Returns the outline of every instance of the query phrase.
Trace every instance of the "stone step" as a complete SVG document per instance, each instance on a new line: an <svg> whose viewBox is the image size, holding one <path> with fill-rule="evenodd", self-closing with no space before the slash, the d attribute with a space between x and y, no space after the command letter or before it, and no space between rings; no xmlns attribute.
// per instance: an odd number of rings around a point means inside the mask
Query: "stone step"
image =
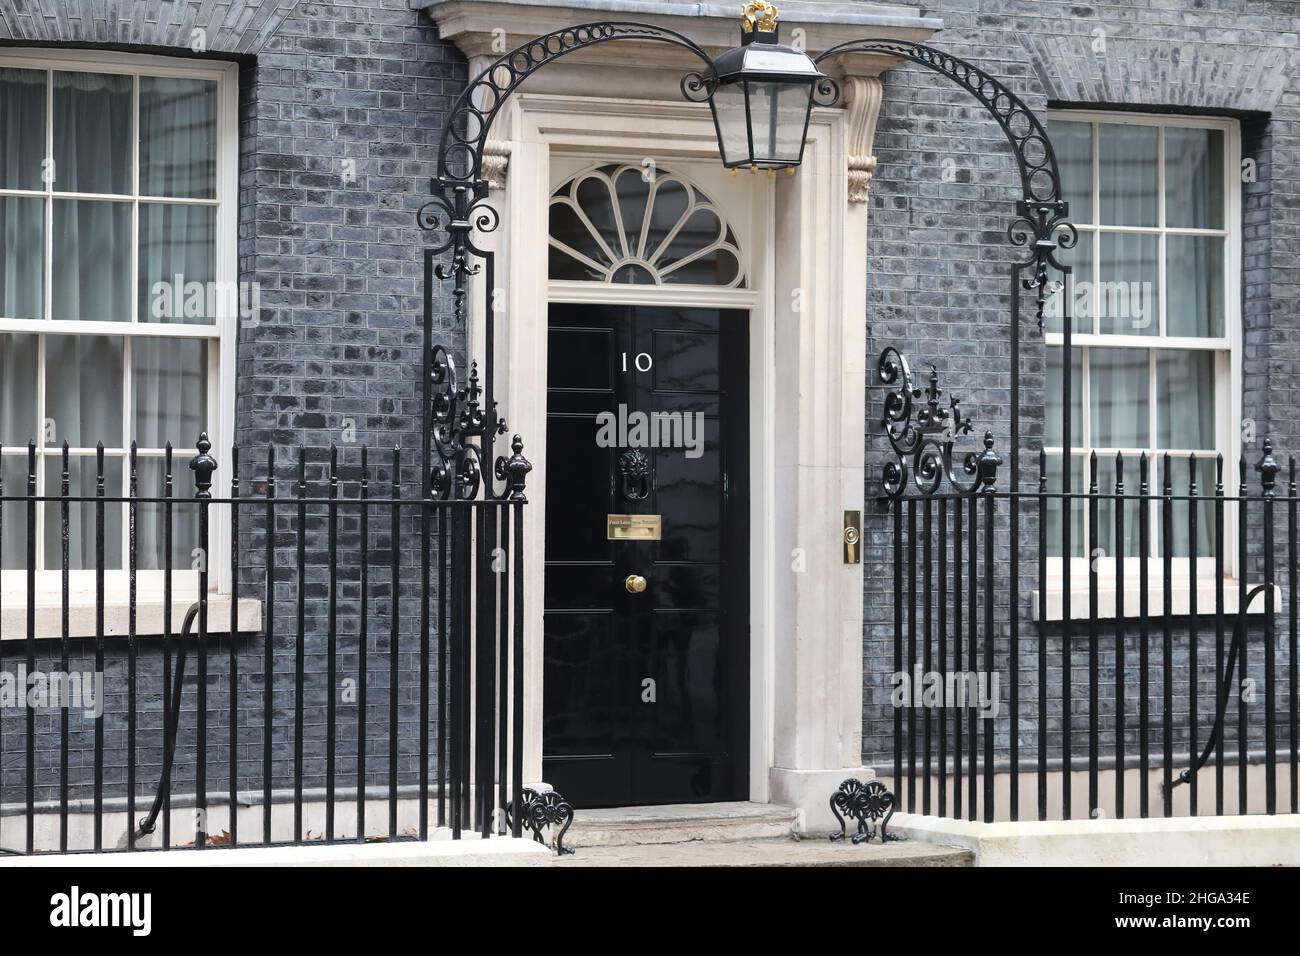
<svg viewBox="0 0 1300 956"><path fill-rule="evenodd" d="M572 855L552 859L551 865L561 867L953 867L970 867L974 865L974 855L970 850L908 841L891 842L883 845L875 842L853 845L847 842L831 842L825 838L797 840L788 837L724 842L703 842L586 847Z"/></svg>
<svg viewBox="0 0 1300 956"><path fill-rule="evenodd" d="M791 836L795 813L791 807L745 802L723 802L719 803L691 804L576 810L573 824L565 838L565 843L577 847L603 847L704 842L735 842L787 837Z"/></svg>

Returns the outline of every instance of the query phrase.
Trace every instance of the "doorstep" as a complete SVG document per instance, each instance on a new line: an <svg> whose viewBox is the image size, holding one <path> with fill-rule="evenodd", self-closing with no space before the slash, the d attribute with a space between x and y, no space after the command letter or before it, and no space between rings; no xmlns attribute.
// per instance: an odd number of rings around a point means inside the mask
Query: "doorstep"
<svg viewBox="0 0 1300 956"><path fill-rule="evenodd" d="M778 805L736 801L728 802L575 810L573 823L565 838L565 844L580 848L700 842L729 842L789 837L796 817L794 808Z"/></svg>
<svg viewBox="0 0 1300 956"><path fill-rule="evenodd" d="M824 837L797 839L791 837L727 842L703 842L589 847L574 854L553 860L552 865L559 867L680 867L728 868L813 867L969 867L974 865L974 855L970 850L916 842L866 843L855 845L848 841L832 842Z"/></svg>

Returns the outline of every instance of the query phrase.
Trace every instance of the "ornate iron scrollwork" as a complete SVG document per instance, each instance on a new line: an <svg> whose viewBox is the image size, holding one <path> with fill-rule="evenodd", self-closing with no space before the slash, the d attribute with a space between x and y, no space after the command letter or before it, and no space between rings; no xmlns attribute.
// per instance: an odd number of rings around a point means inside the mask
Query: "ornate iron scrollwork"
<svg viewBox="0 0 1300 956"><path fill-rule="evenodd" d="M1066 269L1055 256L1057 248L1068 250L1077 246L1078 234L1076 227L1067 219L1068 203L1062 200L1040 201L1020 200L1017 205L1017 216L1008 227L1008 238L1013 245L1029 247L1031 256L1021 264L1021 268L1031 274L1021 280L1021 287L1028 291L1036 291L1036 318L1038 329L1042 331L1047 300L1065 287L1061 280L1049 280L1049 266L1065 273Z"/></svg>
<svg viewBox="0 0 1300 956"><path fill-rule="evenodd" d="M572 806L555 790L540 792L524 787L522 794L521 822L533 832L535 842L552 847L558 856L575 854L575 849L563 846L563 839L573 820L574 812ZM513 801L506 806L507 826L512 829L515 809ZM542 834L547 827L559 827L554 839L549 844Z"/></svg>
<svg viewBox="0 0 1300 956"><path fill-rule="evenodd" d="M573 26L538 37L502 56L470 82L458 100L445 124L440 145L440 174L445 185L455 182L468 183L481 179L482 157L489 129L498 112L516 88L535 72L562 56L597 44L620 39L663 42L684 48L704 62L704 70L686 75L682 82L683 95L696 102L706 101L713 95L712 60L698 44L681 34L649 24L617 21L600 21ZM458 172L450 171L453 165L458 167Z"/></svg>
<svg viewBox="0 0 1300 956"><path fill-rule="evenodd" d="M847 53L876 53L898 57L925 67L953 81L976 98L1003 130L1014 155L1022 186L1022 197L1017 204L1016 216L1008 228L1008 237L1014 245L1030 247L1030 257L1019 265L1031 274L1021 281L1023 289L1036 291L1037 326L1042 329L1046 301L1064 287L1060 281L1048 281L1048 266L1068 272L1055 257L1056 249L1071 249L1077 244L1078 232L1068 220L1069 208L1063 197L1058 166L1050 138L1038 117L1011 89L979 67L943 51L922 44L882 39L866 39L845 42L829 49L814 59L817 64L831 57Z"/></svg>
<svg viewBox="0 0 1300 956"><path fill-rule="evenodd" d="M490 448L495 436L506 434L505 419L497 417L489 429L489 413L481 405L482 392L476 363L471 363L469 379L465 385L459 385L454 360L441 344L432 347L431 377L434 387L430 413L434 460L431 464L429 478L431 493L438 500L468 500L477 497L482 480L482 463L485 447ZM504 458L499 458L494 473L503 478ZM500 498L488 482L487 497Z"/></svg>
<svg viewBox="0 0 1300 956"><path fill-rule="evenodd" d="M886 827L895 810L895 797L881 782L875 781L865 784L855 778L849 778L842 782L829 801L830 808L840 827L839 831L828 834L831 841L842 841L847 835L845 817L857 820L857 829L850 841L855 845L868 841L875 836L874 822L884 816L880 826L881 843L899 841L899 837L887 834Z"/></svg>
<svg viewBox="0 0 1300 956"><path fill-rule="evenodd" d="M890 498L902 497L910 478L923 495L938 494L945 476L955 492L963 494L992 488L1001 459L993 450L992 434L986 431L984 438L985 449L983 453L969 452L962 459L962 472L974 480L963 482L954 471L954 444L957 438L972 433L972 421L961 412L959 399L950 397L946 409L940 401L944 391L939 387L937 369L931 364L927 387L916 386L910 364L897 348L890 346L883 351L878 362L878 373L883 384L896 387L886 394L882 425L898 459L884 466L883 491Z"/></svg>

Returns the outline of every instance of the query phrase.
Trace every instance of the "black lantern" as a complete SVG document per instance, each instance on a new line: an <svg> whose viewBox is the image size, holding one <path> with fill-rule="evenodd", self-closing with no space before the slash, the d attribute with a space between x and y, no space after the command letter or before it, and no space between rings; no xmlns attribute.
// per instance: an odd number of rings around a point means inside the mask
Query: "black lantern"
<svg viewBox="0 0 1300 956"><path fill-rule="evenodd" d="M728 168L776 169L797 167L801 162L808 122L813 104L831 106L838 98L838 87L805 53L779 41L778 10L765 0L752 0L745 6L740 46L723 52L713 62L713 72L707 83L712 87L710 101L724 165Z"/></svg>

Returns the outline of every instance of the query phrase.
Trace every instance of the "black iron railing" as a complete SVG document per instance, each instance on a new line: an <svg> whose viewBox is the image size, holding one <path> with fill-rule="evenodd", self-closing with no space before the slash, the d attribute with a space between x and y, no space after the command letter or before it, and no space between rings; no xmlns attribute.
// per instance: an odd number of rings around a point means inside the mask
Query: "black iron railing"
<svg viewBox="0 0 1300 956"><path fill-rule="evenodd" d="M892 721L894 787L902 810L977 820L1296 812L1300 809L1296 579L1300 556L1296 461L1289 458L1284 487L1270 441L1234 468L1219 457L1123 455L1077 458L1085 487L1069 492L1061 459L1040 454L1036 489L1000 488L1002 462L987 431L982 452L954 450L971 428L955 401L941 407L936 373L925 389L914 384L904 358L891 348L881 357L880 378L891 387L884 423L896 456L884 471L892 579L892 682L875 675L879 696L874 716ZM1013 549L1012 514L1019 512L1023 537Z"/></svg>
<svg viewBox="0 0 1300 956"><path fill-rule="evenodd" d="M94 713L72 697L11 699L0 711L0 846L9 853L427 839L434 827L486 837L521 828L504 810L523 793L523 678L522 475L496 500L437 500L404 493L420 486L396 448L379 457L352 446L311 457L300 448L286 470L272 446L258 452L256 464L232 454L228 497L211 493L216 462L205 434L183 480L177 476L170 445L161 464L161 487L141 488L136 450L128 453L126 488L108 487L102 446L96 456L93 494L74 494L67 446L39 465L36 447L0 460L23 464L22 487L0 487L0 671L27 687L82 673L102 683ZM149 601L161 604L161 626L143 634L139 622ZM74 568L72 541L87 545L94 558ZM227 583L218 592L218 565L225 563ZM39 469L53 494L38 494Z"/></svg>

